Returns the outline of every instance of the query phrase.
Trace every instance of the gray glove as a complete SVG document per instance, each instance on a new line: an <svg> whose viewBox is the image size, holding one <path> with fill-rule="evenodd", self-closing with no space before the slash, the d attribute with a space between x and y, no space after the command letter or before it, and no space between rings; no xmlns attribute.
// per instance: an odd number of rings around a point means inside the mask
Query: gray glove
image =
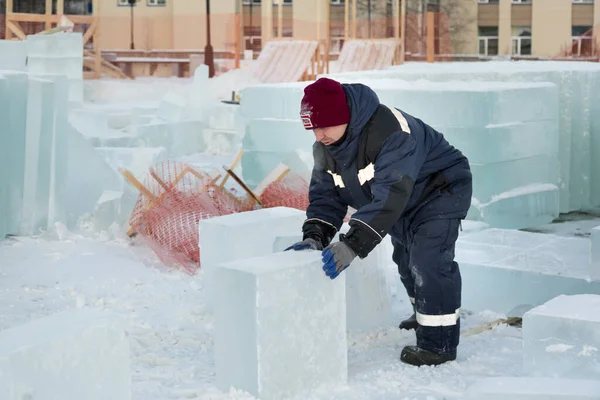
<svg viewBox="0 0 600 400"><path fill-rule="evenodd" d="M285 249L284 251L293 250L297 251L304 250L323 250L323 248L321 244L315 240L311 238L306 238L306 239L291 246Z"/></svg>
<svg viewBox="0 0 600 400"><path fill-rule="evenodd" d="M344 242L341 241L331 244L322 251L322 260L324 264L322 268L331 279L335 279L343 270L345 270L356 257L356 253Z"/></svg>

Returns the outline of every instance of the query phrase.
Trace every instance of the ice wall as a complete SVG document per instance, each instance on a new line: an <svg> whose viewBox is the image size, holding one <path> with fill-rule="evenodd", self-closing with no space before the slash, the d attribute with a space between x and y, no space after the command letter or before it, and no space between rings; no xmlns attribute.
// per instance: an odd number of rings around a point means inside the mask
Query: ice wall
<svg viewBox="0 0 600 400"><path fill-rule="evenodd" d="M565 212L589 208L600 204L600 113L598 113L600 105L600 64L591 62L549 62L529 61L507 62L492 62L446 63L408 63L382 71L372 71L329 74L331 78L348 80L367 79L387 79L391 78L414 81L425 80L437 82L450 81L463 81L471 85L473 81L534 82L552 82L559 87L559 106L556 111L559 122L559 169L560 211ZM523 98L523 102L538 102L536 97Z"/></svg>
<svg viewBox="0 0 600 400"><path fill-rule="evenodd" d="M479 232L474 232L459 236L456 247L456 260L459 264L463 281L462 304L464 308L474 311L492 310L501 313L508 313L520 306L536 306L562 294L574 295L579 294L600 294L600 282L590 280L590 238L575 238L505 229L486 229Z"/></svg>
<svg viewBox="0 0 600 400"><path fill-rule="evenodd" d="M474 180L473 206L470 216L495 226L505 228L522 228L547 223L557 217L559 212L559 173L558 169L559 123L559 91L555 84L547 82L526 83L522 82L472 82L467 85L460 81L452 82L405 81L391 78L371 79L356 75L355 79L339 78L344 83L359 82L369 85L377 94L381 102L390 107L397 107L431 125L445 134L448 140L464 152L470 159ZM260 179L294 148L312 155L313 132L303 130L298 114L305 82L291 84L254 86L242 91L241 104L242 115L249 119L243 142L245 151L242 161L245 179L251 182Z"/></svg>

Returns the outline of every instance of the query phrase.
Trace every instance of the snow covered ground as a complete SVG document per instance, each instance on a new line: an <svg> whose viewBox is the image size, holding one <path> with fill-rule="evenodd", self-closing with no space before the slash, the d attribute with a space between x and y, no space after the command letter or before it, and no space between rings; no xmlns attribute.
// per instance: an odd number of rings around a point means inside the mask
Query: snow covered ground
<svg viewBox="0 0 600 400"><path fill-rule="evenodd" d="M111 310L127 318L132 354L134 400L190 399L252 399L250 395L234 390L224 394L214 387L213 332L213 318L205 307L205 295L202 271L193 277L163 268L152 253L141 244L131 242L120 233L82 236L70 233L58 226L56 231L33 238L12 237L0 244L0 330L66 309L87 307ZM423 367L419 369L401 364L398 359L402 346L415 343L414 333L401 331L395 326L375 332L349 336L349 382L336 387L311 388L305 393L298 393L298 399L458 399L467 387L483 376L519 376L522 365L522 339L520 329L504 326L462 339L457 361L438 367ZM586 235L591 227L600 224L600 220L579 217L574 221L543 227L545 231L566 235ZM467 311L462 314L462 329L469 329L495 320L500 316L491 312L472 314ZM400 289L394 301L395 320L399 320L409 314L409 303ZM467 223L465 231L481 228L478 224ZM389 268L395 269L390 255Z"/></svg>

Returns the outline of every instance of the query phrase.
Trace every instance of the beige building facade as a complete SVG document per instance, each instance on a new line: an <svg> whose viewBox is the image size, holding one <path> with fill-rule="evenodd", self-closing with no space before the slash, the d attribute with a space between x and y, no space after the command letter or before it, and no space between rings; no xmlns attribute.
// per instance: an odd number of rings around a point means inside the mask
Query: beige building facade
<svg viewBox="0 0 600 400"><path fill-rule="evenodd" d="M451 53L458 54L554 56L570 47L575 54L584 55L596 47L592 33L593 26L600 28L600 7L591 0L407 0L408 19L407 29L418 30L417 36L424 33L419 15L429 9L445 14L445 33L449 38ZM328 28L332 37L331 48L333 52L339 51L345 38L345 0L229 0L211 0L211 41L215 50L234 50L237 33L243 49L260 50L264 42L275 37L292 37L296 39L325 39ZM102 0L100 8L97 12L101 20L103 49L129 49L131 42L131 29L133 24L133 48L150 50L155 49L203 49L206 44L206 0L137 0L135 7L130 7L127 0ZM394 34L392 0L371 0L371 13L364 11L368 0L358 0L359 14L356 31L357 37L390 37ZM407 43L407 51L423 46ZM407 41L422 40L413 39L407 32ZM331 22L329 27L325 24L328 18ZM412 29L411 20L417 28ZM350 26L347 33L353 34ZM236 20L240 25L236 30Z"/></svg>
<svg viewBox="0 0 600 400"><path fill-rule="evenodd" d="M550 57L555 56L570 48L573 55L587 55L593 52L597 45L593 32L594 27L600 29L600 7L592 0L478 0L478 53L485 55L514 55Z"/></svg>

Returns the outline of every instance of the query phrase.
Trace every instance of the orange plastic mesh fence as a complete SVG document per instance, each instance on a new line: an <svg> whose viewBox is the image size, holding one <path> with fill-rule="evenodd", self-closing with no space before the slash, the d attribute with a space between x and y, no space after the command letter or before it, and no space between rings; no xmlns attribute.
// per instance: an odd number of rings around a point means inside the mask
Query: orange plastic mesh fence
<svg viewBox="0 0 600 400"><path fill-rule="evenodd" d="M148 175L143 183L148 192L139 195L130 219L130 225L147 244L165 265L192 273L200 267L198 224L200 220L240 212L253 210L258 207L256 201L243 192L237 193L227 188L220 188L218 183L212 177L185 164L171 161L164 161L155 166ZM264 208L282 206L306 210L308 203L308 182L299 175L288 173L284 178L267 186L260 197Z"/></svg>
<svg viewBox="0 0 600 400"><path fill-rule="evenodd" d="M251 205L242 202L225 189L220 189L208 174L200 172L185 164L171 161L164 161L155 166L145 179L144 184L149 193L140 193L130 219L130 225L148 244L165 265L193 272L199 267L198 224L200 220L250 209Z"/></svg>
<svg viewBox="0 0 600 400"><path fill-rule="evenodd" d="M308 206L308 182L299 175L292 173L288 173L283 179L273 182L267 186L260 197L263 207L289 207L305 211Z"/></svg>

